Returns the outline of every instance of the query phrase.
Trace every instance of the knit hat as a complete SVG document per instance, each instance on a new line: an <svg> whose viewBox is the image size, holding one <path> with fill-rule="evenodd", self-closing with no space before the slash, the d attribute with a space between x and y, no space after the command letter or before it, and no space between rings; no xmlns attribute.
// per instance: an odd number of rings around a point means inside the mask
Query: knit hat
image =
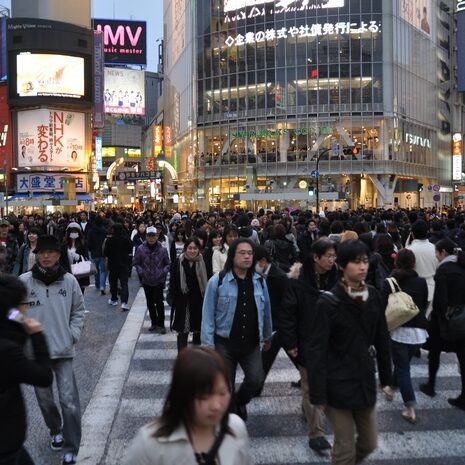
<svg viewBox="0 0 465 465"><path fill-rule="evenodd" d="M67 227L66 229L68 230L71 229L76 229L81 230L81 228L79 224L75 222L70 222Z"/></svg>
<svg viewBox="0 0 465 465"><path fill-rule="evenodd" d="M259 220L255 218L256 219L252 219L251 224L251 226L255 227L260 226L260 224Z"/></svg>
<svg viewBox="0 0 465 465"><path fill-rule="evenodd" d="M37 252L48 250L61 252L61 248L59 242L57 238L51 235L43 235L38 237L36 246L34 250L34 253L39 253Z"/></svg>

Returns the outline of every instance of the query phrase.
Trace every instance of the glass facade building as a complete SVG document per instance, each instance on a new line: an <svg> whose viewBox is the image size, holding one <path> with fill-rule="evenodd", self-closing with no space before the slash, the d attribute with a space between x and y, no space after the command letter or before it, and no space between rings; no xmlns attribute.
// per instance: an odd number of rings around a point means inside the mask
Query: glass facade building
<svg viewBox="0 0 465 465"><path fill-rule="evenodd" d="M252 208L289 205L304 207L315 202L308 192L314 190L317 175L321 207L396 206L408 207L433 205L433 194L426 186L441 185L440 203L452 203L452 133L463 132L461 95L454 90L454 16L451 2L400 0L275 0L165 1L165 68L164 125L171 132L167 153L178 169L181 207L190 205ZM425 185L424 192L418 192L419 183ZM183 64L189 69L180 73Z"/></svg>

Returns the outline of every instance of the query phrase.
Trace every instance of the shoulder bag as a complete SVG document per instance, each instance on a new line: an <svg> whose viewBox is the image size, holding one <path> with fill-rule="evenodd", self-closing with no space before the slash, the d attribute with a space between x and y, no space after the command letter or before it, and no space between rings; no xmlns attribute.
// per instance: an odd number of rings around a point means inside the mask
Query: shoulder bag
<svg viewBox="0 0 465 465"><path fill-rule="evenodd" d="M97 271L94 263L92 261L84 259L81 261L71 265L71 272L77 279L81 278L88 277L95 274Z"/></svg>
<svg viewBox="0 0 465 465"><path fill-rule="evenodd" d="M455 342L461 339L465 339L465 304L458 304L460 305L448 306L448 307L444 317L440 321L440 334L442 338L446 341L451 342Z"/></svg>
<svg viewBox="0 0 465 465"><path fill-rule="evenodd" d="M412 297L401 289L396 279L392 277L386 279L390 285L391 291L388 298L388 303L385 311L388 330L391 331L401 326L412 319L419 314L419 309L412 299Z"/></svg>

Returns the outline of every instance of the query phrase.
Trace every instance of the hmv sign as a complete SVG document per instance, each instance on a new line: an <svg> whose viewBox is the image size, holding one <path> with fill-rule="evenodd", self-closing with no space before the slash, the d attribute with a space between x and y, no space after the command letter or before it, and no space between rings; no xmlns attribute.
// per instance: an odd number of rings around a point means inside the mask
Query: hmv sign
<svg viewBox="0 0 465 465"><path fill-rule="evenodd" d="M119 64L146 65L147 61L147 29L145 21L129 21L119 20L93 19L93 26L94 30L102 32L104 44L104 60L105 64Z"/></svg>

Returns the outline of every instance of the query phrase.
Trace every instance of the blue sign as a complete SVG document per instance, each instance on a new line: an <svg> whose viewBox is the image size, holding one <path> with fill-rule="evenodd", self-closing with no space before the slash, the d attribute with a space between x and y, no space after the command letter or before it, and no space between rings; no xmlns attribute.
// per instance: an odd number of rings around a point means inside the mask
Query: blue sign
<svg viewBox="0 0 465 465"><path fill-rule="evenodd" d="M95 169L98 171L102 171L103 169L102 154L102 137L100 136L96 136L95 139Z"/></svg>
<svg viewBox="0 0 465 465"><path fill-rule="evenodd" d="M465 5L461 1L457 3L456 13L457 19L457 29L456 38L457 50L457 54L456 61L457 59L458 77L457 79L458 83L458 92L465 92Z"/></svg>
<svg viewBox="0 0 465 465"><path fill-rule="evenodd" d="M313 179L317 179L319 176L319 171L315 169L311 171L311 176Z"/></svg>

